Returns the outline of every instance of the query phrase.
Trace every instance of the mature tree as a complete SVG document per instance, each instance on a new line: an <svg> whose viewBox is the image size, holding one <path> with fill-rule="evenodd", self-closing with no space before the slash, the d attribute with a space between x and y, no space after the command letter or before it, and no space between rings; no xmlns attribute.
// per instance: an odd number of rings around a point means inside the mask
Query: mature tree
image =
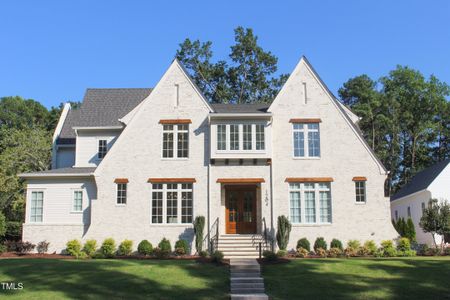
<svg viewBox="0 0 450 300"><path fill-rule="evenodd" d="M437 199L431 199L430 204L424 211L419 224L423 231L427 232L432 234L434 244L437 248L436 235L440 235L442 237L441 242L441 248L443 247L444 241L444 235L450 234L450 204L446 201L439 203Z"/></svg>
<svg viewBox="0 0 450 300"><path fill-rule="evenodd" d="M248 28L238 27L235 30L235 43L231 48L231 52L228 60L220 60L216 62L212 61L213 53L211 49L212 42L201 42L198 40L192 41L188 38L181 44L176 54L177 59L184 65L193 79L205 95L211 102L222 103L241 103L268 102L272 101L287 78L286 75L275 76L277 69L277 63L278 59L270 52L264 51L258 44L258 37L253 34L253 30Z"/></svg>
<svg viewBox="0 0 450 300"><path fill-rule="evenodd" d="M43 105L36 101L31 99L24 99L18 96L13 97L4 97L0 98L0 128L13 128L24 129L37 126L47 127L48 123L49 112Z"/></svg>

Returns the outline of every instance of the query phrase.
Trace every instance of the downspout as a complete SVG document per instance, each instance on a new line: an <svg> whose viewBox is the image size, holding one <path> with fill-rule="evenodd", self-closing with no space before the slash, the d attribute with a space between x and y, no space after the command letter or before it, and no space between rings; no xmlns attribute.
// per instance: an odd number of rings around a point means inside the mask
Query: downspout
<svg viewBox="0 0 450 300"><path fill-rule="evenodd" d="M272 167L273 162L271 159L270 166L270 190L271 188L270 197L270 210L271 216L270 214L271 222L271 251L274 251L274 241L272 237L273 237L274 229L274 222L273 203L273 186L274 188L273 179L273 165Z"/></svg>
<svg viewBox="0 0 450 300"><path fill-rule="evenodd" d="M207 158L208 162L207 169L207 233L208 249L210 253L212 249L210 249L211 242L210 237L210 166L211 162L210 157L211 139L210 130L210 119L208 115L208 143Z"/></svg>

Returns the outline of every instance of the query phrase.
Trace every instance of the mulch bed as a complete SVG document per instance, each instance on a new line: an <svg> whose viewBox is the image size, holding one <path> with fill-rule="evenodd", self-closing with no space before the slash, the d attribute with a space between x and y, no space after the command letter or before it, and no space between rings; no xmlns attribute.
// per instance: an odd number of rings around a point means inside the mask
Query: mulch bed
<svg viewBox="0 0 450 300"><path fill-rule="evenodd" d="M49 254L27 253L28 254L18 254L14 252L7 252L0 254L0 258L32 258L51 259L56 259L54 258L61 259L74 259L74 257L66 255L56 254L57 253Z"/></svg>

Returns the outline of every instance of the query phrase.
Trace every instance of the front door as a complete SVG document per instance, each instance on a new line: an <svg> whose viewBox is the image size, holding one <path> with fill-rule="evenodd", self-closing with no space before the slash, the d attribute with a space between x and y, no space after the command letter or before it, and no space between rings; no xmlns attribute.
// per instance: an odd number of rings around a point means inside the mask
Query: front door
<svg viewBox="0 0 450 300"><path fill-rule="evenodd" d="M243 234L256 233L256 186L241 186L237 185L235 186L226 186L225 190L226 206L226 234Z"/></svg>

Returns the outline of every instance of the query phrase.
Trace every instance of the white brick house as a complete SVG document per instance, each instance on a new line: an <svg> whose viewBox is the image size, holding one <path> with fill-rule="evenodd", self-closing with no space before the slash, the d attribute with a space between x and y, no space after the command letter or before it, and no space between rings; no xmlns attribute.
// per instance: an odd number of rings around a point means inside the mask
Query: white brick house
<svg viewBox="0 0 450 300"><path fill-rule="evenodd" d="M358 117L337 101L303 56L272 104L235 105L231 104L209 104L177 61L173 62L154 89L88 89L80 110L72 110L66 106L54 135L53 170L22 175L27 181L26 219L23 228L23 239L35 243L44 240L50 241L51 251L61 251L69 239L95 239L100 242L110 236L118 242L124 239L133 239L135 247L144 238L156 245L164 236L173 242L181 238L193 242L193 219L200 214L207 220L205 231L217 228L221 237L230 234L262 234L265 228L274 233L278 216L286 215L293 224L289 247L294 248L299 238L306 237L312 242L322 235L329 243L333 237L345 241L352 239L381 241L395 238L397 234L391 225L389 201L383 191L386 171L364 140L357 127Z"/></svg>

